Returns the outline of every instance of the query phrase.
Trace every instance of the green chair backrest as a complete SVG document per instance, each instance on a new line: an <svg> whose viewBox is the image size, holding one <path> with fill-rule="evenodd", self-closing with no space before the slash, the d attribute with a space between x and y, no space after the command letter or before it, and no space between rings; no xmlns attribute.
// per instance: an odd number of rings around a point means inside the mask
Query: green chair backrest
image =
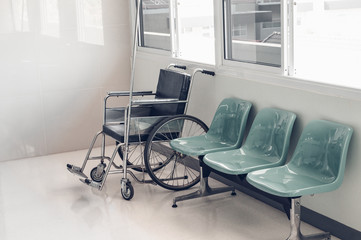
<svg viewBox="0 0 361 240"><path fill-rule="evenodd" d="M338 123L322 120L313 120L304 129L301 135L293 155L287 166L297 172L324 183L333 183L335 188L339 186L343 179L345 166L349 143L353 132L351 127Z"/></svg>
<svg viewBox="0 0 361 240"><path fill-rule="evenodd" d="M249 133L244 144L240 150L251 156L260 157L271 162L278 162L281 164L285 163L287 156L290 139L294 122L296 118L295 114L291 112L279 109L271 108L266 108L259 111L254 120Z"/></svg>
<svg viewBox="0 0 361 240"><path fill-rule="evenodd" d="M219 142L224 142L228 144L232 145L236 148L240 147L242 143L247 120L252 105L250 102L239 99L233 98L225 98L219 105L214 116L211 124L209 130L206 135L206 138L212 139Z"/></svg>

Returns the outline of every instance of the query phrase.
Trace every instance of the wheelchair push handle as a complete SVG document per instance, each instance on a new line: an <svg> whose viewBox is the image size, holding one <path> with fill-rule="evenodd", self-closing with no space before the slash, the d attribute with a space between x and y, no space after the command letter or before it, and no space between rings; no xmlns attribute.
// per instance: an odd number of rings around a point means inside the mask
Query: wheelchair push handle
<svg viewBox="0 0 361 240"><path fill-rule="evenodd" d="M212 76L215 76L215 72L213 71L207 70L200 68L196 68L193 73L193 77L197 72L201 72L200 73Z"/></svg>
<svg viewBox="0 0 361 240"><path fill-rule="evenodd" d="M187 68L187 67L183 65L175 65L172 67L181 69L186 70Z"/></svg>
<svg viewBox="0 0 361 240"><path fill-rule="evenodd" d="M201 73L208 75L215 76L215 72L213 71L206 70L202 70Z"/></svg>
<svg viewBox="0 0 361 240"><path fill-rule="evenodd" d="M171 67L180 69L185 70L188 68L184 65L179 65L172 63L168 65L167 69L170 69Z"/></svg>

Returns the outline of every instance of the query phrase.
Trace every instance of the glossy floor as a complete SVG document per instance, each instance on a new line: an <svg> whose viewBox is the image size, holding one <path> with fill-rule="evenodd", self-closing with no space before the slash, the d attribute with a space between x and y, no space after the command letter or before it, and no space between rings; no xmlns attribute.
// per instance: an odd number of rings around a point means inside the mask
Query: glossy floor
<svg viewBox="0 0 361 240"><path fill-rule="evenodd" d="M199 240L204 239L278 240L287 238L289 231L289 223L285 214L254 199L239 192L234 196L226 194L182 202L175 209L171 207L173 197L185 193L168 191L157 186L140 184L132 181L135 188L135 197L130 201L124 201L121 195L119 181L121 175L113 175L109 177L103 190L99 191L82 184L77 177L66 170L65 163L81 164L86 151L76 151L67 153L0 163L0 239L6 240L81 239L93 240L132 239L136 240L145 239ZM303 232L308 233L318 232L318 230L304 223L302 227ZM217 182L212 181L213 186L221 184Z"/></svg>

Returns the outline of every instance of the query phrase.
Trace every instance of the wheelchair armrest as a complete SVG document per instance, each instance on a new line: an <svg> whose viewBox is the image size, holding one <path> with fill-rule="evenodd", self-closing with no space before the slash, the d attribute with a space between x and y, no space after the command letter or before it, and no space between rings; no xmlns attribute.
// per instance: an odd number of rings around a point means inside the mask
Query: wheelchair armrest
<svg viewBox="0 0 361 240"><path fill-rule="evenodd" d="M128 91L110 91L112 92L108 92L108 96L113 96L111 97L116 96L116 97L123 96L129 96L130 94L130 92ZM133 96L140 96L149 95L153 95L156 94L151 91L136 91L138 92L133 92Z"/></svg>
<svg viewBox="0 0 361 240"><path fill-rule="evenodd" d="M171 98L169 99L155 99L137 100L133 100L132 103L134 105L149 105L171 103L187 103L187 101L185 100L180 100Z"/></svg>

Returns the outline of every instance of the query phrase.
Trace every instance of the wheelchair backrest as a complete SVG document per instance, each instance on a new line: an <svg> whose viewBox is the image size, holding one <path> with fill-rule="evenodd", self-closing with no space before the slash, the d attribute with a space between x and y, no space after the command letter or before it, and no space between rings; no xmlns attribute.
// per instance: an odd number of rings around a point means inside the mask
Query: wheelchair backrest
<svg viewBox="0 0 361 240"><path fill-rule="evenodd" d="M176 72L171 70L165 69L161 69L160 72L155 97L157 99L170 99L187 100L189 90L190 86L191 76L185 73ZM173 103L169 104L156 104L152 106L151 115L154 116L160 116L171 115L184 114L185 108L186 103Z"/></svg>

